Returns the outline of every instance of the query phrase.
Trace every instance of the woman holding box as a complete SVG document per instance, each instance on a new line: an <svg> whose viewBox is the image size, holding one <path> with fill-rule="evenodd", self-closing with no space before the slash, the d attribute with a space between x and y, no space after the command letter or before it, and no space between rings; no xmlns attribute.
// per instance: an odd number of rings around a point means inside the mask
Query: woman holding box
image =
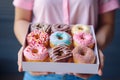
<svg viewBox="0 0 120 80"><path fill-rule="evenodd" d="M72 25L75 24L79 24L94 25L95 28L97 41L100 49L99 51L100 55L101 61L100 67L98 71L98 75L87 75L75 74L75 73L72 75L68 74L64 75L63 74L59 75L47 72L25 72L24 80L63 80L61 79L70 80L82 80L82 78L88 78L89 76L89 80L100 80L100 76L102 75L102 70L104 63L104 57L102 51L101 53L101 49L104 49L106 45L110 42L113 36L114 29L114 25L115 11L119 6L117 0L14 0L13 3L15 7L15 12L14 31L16 36L18 40L21 44L23 46L24 44L25 36L27 32L29 24L32 22L33 23L38 23L57 24L68 24ZM19 68L18 68L21 73L22 70L21 59L20 59L22 48L22 46L18 54L18 64Z"/></svg>

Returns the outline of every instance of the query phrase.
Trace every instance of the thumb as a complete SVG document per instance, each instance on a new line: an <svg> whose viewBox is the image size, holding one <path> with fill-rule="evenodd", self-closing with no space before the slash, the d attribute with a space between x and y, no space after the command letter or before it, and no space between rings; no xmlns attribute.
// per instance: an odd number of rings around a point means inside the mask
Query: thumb
<svg viewBox="0 0 120 80"><path fill-rule="evenodd" d="M101 76L102 76L103 72L102 72L104 65L104 56L101 50L99 49L100 62L99 70L98 71L98 75Z"/></svg>
<svg viewBox="0 0 120 80"><path fill-rule="evenodd" d="M20 72L24 71L22 70L22 66L19 66L18 69L19 73Z"/></svg>
<svg viewBox="0 0 120 80"><path fill-rule="evenodd" d="M23 47L21 47L18 53L18 71L21 72L22 72L22 53Z"/></svg>
<svg viewBox="0 0 120 80"><path fill-rule="evenodd" d="M102 76L103 73L101 69L98 70L98 75L101 76Z"/></svg>

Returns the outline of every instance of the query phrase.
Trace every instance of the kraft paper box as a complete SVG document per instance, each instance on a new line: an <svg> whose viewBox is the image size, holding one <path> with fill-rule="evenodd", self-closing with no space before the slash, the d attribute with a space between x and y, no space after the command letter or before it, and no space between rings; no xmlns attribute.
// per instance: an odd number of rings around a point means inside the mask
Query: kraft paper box
<svg viewBox="0 0 120 80"><path fill-rule="evenodd" d="M94 52L96 56L96 62L93 64L85 64L71 63L65 63L61 62L63 63L59 62L26 62L23 57L22 55L22 63L23 71L35 71L40 72L38 71L43 72L57 72L68 73L72 73L70 72L75 73L90 74L96 74L98 73L99 65L100 61L99 63L99 56L98 52L96 39L93 26L89 25L91 28L91 32L95 40L95 43ZM27 42L25 42L24 49L26 46ZM30 28L29 27L28 33L30 32Z"/></svg>

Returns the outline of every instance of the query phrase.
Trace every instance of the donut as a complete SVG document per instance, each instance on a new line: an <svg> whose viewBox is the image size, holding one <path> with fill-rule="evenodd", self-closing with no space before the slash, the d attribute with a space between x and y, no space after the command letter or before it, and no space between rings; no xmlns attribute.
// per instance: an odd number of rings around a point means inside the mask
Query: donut
<svg viewBox="0 0 120 80"><path fill-rule="evenodd" d="M49 55L47 49L44 45L40 44L37 44L33 45L31 44L26 47L25 48L23 52L24 57L25 61L30 62L47 62L49 60L48 57Z"/></svg>
<svg viewBox="0 0 120 80"><path fill-rule="evenodd" d="M43 31L47 33L51 33L51 25L49 24L43 24L37 23L35 24L31 24L31 31L36 30L38 30Z"/></svg>
<svg viewBox="0 0 120 80"><path fill-rule="evenodd" d="M45 32L37 30L33 30L35 31L30 32L27 37L27 40L28 44L37 44L35 43L41 44L45 44L43 45L48 46L49 35Z"/></svg>
<svg viewBox="0 0 120 80"><path fill-rule="evenodd" d="M73 57L74 63L79 63L90 64L94 64L96 59L96 57L94 53L93 49L92 49L88 47L82 46L78 46L74 48L72 52L73 53Z"/></svg>
<svg viewBox="0 0 120 80"><path fill-rule="evenodd" d="M71 32L73 35L77 33L82 32L90 33L90 27L87 25L80 24L72 26Z"/></svg>
<svg viewBox="0 0 120 80"><path fill-rule="evenodd" d="M53 24L51 30L52 33L58 31L64 31L69 33L70 31L70 26L66 24Z"/></svg>
<svg viewBox="0 0 120 80"><path fill-rule="evenodd" d="M78 33L73 35L73 42L75 47L78 46L86 46L92 48L94 48L95 41L91 33L88 33L80 32Z"/></svg>
<svg viewBox="0 0 120 80"><path fill-rule="evenodd" d="M51 62L73 62L73 58L71 49L67 46L65 45L58 45L53 48L52 49L50 53L49 54Z"/></svg>
<svg viewBox="0 0 120 80"><path fill-rule="evenodd" d="M72 43L72 36L71 38L70 34L67 33L62 31L58 31L53 33L50 35L50 46L53 47L61 44L66 45L70 47Z"/></svg>

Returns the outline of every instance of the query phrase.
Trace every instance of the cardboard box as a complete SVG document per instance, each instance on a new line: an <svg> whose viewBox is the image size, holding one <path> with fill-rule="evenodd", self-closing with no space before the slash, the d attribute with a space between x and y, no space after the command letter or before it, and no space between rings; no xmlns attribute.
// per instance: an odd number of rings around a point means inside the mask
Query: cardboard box
<svg viewBox="0 0 120 80"><path fill-rule="evenodd" d="M53 62L28 62L24 61L23 56L22 57L22 61L23 59L22 63L23 71L35 71L40 72L38 71L42 72L40 71L49 72L55 72L70 73L68 72L76 73L91 74L97 74L98 73L99 63L99 57L98 52L96 39L93 26L89 26L91 27L91 31L93 36L95 40L95 43L94 52L96 56L96 63L94 64L83 64L71 63L67 63ZM28 32L28 34L30 30L29 28ZM26 47L26 42L25 45Z"/></svg>

